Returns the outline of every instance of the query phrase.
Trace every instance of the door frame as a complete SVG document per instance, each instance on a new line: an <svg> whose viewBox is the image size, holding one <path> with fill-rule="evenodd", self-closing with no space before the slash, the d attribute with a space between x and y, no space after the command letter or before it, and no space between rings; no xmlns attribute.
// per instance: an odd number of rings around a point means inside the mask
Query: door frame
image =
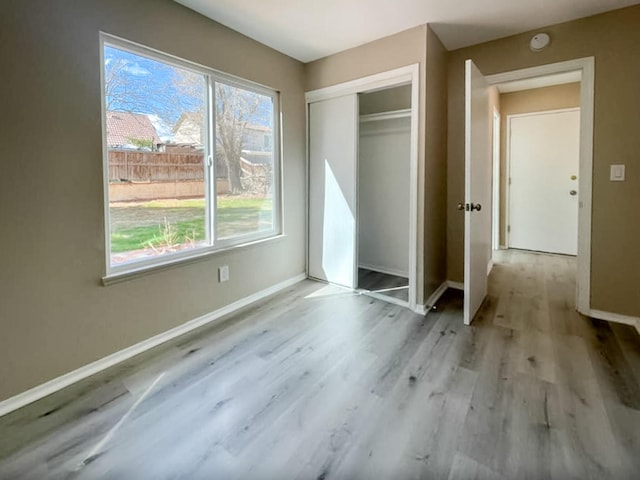
<svg viewBox="0 0 640 480"><path fill-rule="evenodd" d="M421 236L418 229L419 217L423 212L418 209L418 195L420 194L418 173L419 165L419 129L420 107L419 103L420 91L420 65L416 63L411 65L311 91L305 93L307 122L306 133L307 144L306 167L306 233L307 237L306 246L306 263L308 276L309 254L308 248L309 228L309 198L308 194L310 182L309 173L309 104L342 96L382 90L391 87L411 84L410 180L409 225L409 309L419 313L424 313L424 306L418 304L418 292L422 285L418 273L418 260L423 258L423 247L420 241ZM355 273L357 278L357 252L358 243L356 238L356 260ZM356 219L356 237L359 234L357 218ZM356 212L357 210L357 181L356 177ZM358 159L356 154L356 168ZM360 120L358 114L356 121Z"/></svg>
<svg viewBox="0 0 640 480"><path fill-rule="evenodd" d="M506 150L505 155L506 177L507 181L504 200L505 204L505 219L507 228L505 228L505 245L507 249L511 247L509 226L511 225L511 219L510 215L511 209L510 205L511 197L510 181L511 175L511 120L514 118L518 118L535 116L558 113L580 111L580 107L570 107L550 110L513 114L507 115L506 122Z"/></svg>
<svg viewBox="0 0 640 480"><path fill-rule="evenodd" d="M576 307L579 312L586 315L590 313L591 271L591 240L592 204L593 146L594 109L595 57L587 57L495 74L486 76L487 82L492 85L561 73L581 71L580 108L581 113L580 134L579 175L578 189L579 193L577 270L576 283Z"/></svg>
<svg viewBox="0 0 640 480"><path fill-rule="evenodd" d="M501 181L500 168L500 163L501 121L502 115L498 108L494 106L492 120L492 125L493 129L492 136L492 216L492 258L489 263L493 266L493 251L501 249L500 238L500 185Z"/></svg>

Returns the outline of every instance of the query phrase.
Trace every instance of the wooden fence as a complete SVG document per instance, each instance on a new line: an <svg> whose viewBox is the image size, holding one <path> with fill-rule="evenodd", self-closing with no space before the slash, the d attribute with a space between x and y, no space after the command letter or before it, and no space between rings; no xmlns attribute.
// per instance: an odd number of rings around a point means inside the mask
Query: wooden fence
<svg viewBox="0 0 640 480"><path fill-rule="evenodd" d="M109 182L164 182L195 181L204 179L204 170L203 165L204 153L147 152L120 150L109 150ZM226 177L226 168L216 168L218 177Z"/></svg>

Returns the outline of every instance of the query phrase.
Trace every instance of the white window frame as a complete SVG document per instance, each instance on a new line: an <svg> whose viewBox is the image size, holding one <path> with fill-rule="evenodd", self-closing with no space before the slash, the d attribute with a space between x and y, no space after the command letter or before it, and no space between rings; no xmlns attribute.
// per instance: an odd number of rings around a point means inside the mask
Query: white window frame
<svg viewBox="0 0 640 480"><path fill-rule="evenodd" d="M282 179L280 94L277 90L209 68L109 34L100 32L100 65L103 159L104 216L105 220L105 254L106 274L102 278L103 284L107 285L156 270L179 264L188 263L221 252L254 245L273 240L284 236L282 224ZM206 245L182 251L163 254L156 257L145 258L117 265L111 264L111 240L109 190L109 163L106 125L105 64L104 51L106 45L205 76L207 93L205 100L208 111L206 118L207 137L204 154L205 162L205 196L206 200L205 215ZM216 239L216 220L217 200L215 166L214 156L216 139L215 130L215 81L272 98L273 110L273 175L272 207L273 226L271 230L236 236L220 240Z"/></svg>

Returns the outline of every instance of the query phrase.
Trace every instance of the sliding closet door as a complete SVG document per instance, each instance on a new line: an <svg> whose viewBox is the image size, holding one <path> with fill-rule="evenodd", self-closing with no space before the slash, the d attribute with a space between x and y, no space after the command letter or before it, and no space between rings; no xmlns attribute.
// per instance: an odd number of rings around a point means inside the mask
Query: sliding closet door
<svg viewBox="0 0 640 480"><path fill-rule="evenodd" d="M357 276L356 259L356 170L358 127L358 99L355 94L317 102L309 104L309 229L308 272L311 277L355 289Z"/></svg>

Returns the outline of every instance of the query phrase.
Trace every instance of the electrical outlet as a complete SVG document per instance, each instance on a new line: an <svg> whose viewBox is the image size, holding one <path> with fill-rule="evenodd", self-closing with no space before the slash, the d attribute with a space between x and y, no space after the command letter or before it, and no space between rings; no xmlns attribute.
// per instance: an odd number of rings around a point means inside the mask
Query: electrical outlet
<svg viewBox="0 0 640 480"><path fill-rule="evenodd" d="M225 282L229 280L229 267L225 265L226 266L223 266L219 267L218 271L219 277L219 281L220 283Z"/></svg>

